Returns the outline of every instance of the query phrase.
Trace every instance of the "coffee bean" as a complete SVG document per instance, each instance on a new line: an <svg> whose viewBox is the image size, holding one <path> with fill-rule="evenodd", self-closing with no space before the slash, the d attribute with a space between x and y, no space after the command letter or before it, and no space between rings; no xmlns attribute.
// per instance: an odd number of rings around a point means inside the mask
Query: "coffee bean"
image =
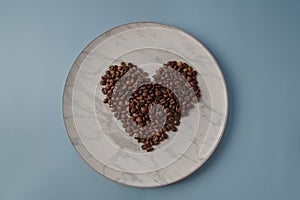
<svg viewBox="0 0 300 200"><path fill-rule="evenodd" d="M141 112L144 113L148 110L147 109L146 107L141 107Z"/></svg>
<svg viewBox="0 0 300 200"><path fill-rule="evenodd" d="M142 122L142 118L141 117L137 117L136 120L136 122L141 123Z"/></svg>
<svg viewBox="0 0 300 200"><path fill-rule="evenodd" d="M172 126L171 129L174 133L175 132L177 131L177 128L174 126Z"/></svg>
<svg viewBox="0 0 300 200"><path fill-rule="evenodd" d="M145 150L149 147L148 146L144 144L140 147L144 150Z"/></svg>
<svg viewBox="0 0 300 200"><path fill-rule="evenodd" d="M103 100L103 103L108 103L108 100L110 99L106 98Z"/></svg>
<svg viewBox="0 0 300 200"><path fill-rule="evenodd" d="M179 124L180 126L180 121L178 120L174 120L174 125L178 126Z"/></svg>
<svg viewBox="0 0 300 200"><path fill-rule="evenodd" d="M160 101L160 105L161 103L162 105L166 103L166 100L165 99L161 99Z"/></svg>
<svg viewBox="0 0 300 200"><path fill-rule="evenodd" d="M169 136L165 133L163 133L161 137L165 139L169 138L167 137Z"/></svg>
<svg viewBox="0 0 300 200"><path fill-rule="evenodd" d="M107 89L106 88L102 88L102 92L103 94L107 94Z"/></svg>
<svg viewBox="0 0 300 200"><path fill-rule="evenodd" d="M145 149L147 150L145 151L150 152L154 150L152 146L150 146Z"/></svg>

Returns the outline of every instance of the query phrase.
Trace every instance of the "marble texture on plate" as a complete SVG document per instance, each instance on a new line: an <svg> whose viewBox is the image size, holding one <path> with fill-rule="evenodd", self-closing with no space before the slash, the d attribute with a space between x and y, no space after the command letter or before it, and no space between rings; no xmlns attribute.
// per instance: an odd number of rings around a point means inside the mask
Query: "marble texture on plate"
<svg viewBox="0 0 300 200"><path fill-rule="evenodd" d="M180 180L190 174L202 165L213 152L221 138L226 122L228 107L226 85L221 72L215 60L203 45L186 33L176 28L161 24L140 22L122 25L105 32L90 43L81 53L73 64L66 81L63 97L63 114L66 128L71 141L77 151L84 161L98 172L110 179L124 184L139 187L152 187L164 185ZM99 79L110 64L117 64L121 61L132 62L153 76L155 69L170 60L180 60L191 65L199 72L197 77L202 94L201 101L190 111L188 116L181 119L181 124L177 133L170 133L171 138L163 142L152 153L145 153L133 139L124 133L118 121L114 117L106 105L102 103L103 97L100 91Z"/></svg>

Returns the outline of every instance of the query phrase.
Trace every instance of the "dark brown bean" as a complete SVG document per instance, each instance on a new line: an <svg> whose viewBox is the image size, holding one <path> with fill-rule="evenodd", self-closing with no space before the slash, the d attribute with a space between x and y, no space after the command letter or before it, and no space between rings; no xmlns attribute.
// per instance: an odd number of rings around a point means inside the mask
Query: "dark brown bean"
<svg viewBox="0 0 300 200"><path fill-rule="evenodd" d="M148 152L150 152L154 150L152 146L150 146L145 150Z"/></svg>
<svg viewBox="0 0 300 200"><path fill-rule="evenodd" d="M108 103L108 100L110 99L106 98L102 101L105 103Z"/></svg>
<svg viewBox="0 0 300 200"><path fill-rule="evenodd" d="M144 113L145 113L147 109L145 108L147 107L141 107L141 112Z"/></svg>

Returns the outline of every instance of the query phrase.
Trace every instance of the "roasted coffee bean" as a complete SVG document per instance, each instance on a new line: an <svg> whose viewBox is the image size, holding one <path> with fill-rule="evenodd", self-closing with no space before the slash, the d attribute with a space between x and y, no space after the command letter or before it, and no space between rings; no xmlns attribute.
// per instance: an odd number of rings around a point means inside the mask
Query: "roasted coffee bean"
<svg viewBox="0 0 300 200"><path fill-rule="evenodd" d="M161 135L161 133L160 132L156 132L155 134L157 137L158 139Z"/></svg>
<svg viewBox="0 0 300 200"><path fill-rule="evenodd" d="M146 151L149 152L153 151L155 149L151 146L150 146L146 148Z"/></svg>
<svg viewBox="0 0 300 200"><path fill-rule="evenodd" d="M103 100L103 103L108 103L108 100L110 99L106 98Z"/></svg>
<svg viewBox="0 0 300 200"><path fill-rule="evenodd" d="M165 139L169 138L167 137L169 136L165 133L163 133L161 137Z"/></svg>
<svg viewBox="0 0 300 200"><path fill-rule="evenodd" d="M178 126L179 124L180 126L180 121L178 120L174 120L174 125Z"/></svg>
<svg viewBox="0 0 300 200"><path fill-rule="evenodd" d="M140 147L144 150L145 150L149 147L148 146L144 144Z"/></svg>
<svg viewBox="0 0 300 200"><path fill-rule="evenodd" d="M142 118L141 117L137 117L136 120L136 122L141 123L142 122Z"/></svg>
<svg viewBox="0 0 300 200"><path fill-rule="evenodd" d="M158 145L160 143L158 139L157 141L154 141L154 145Z"/></svg>
<svg viewBox="0 0 300 200"><path fill-rule="evenodd" d="M178 129L174 126L170 128L172 129L171 130L174 132L178 131L176 130Z"/></svg>
<svg viewBox="0 0 300 200"><path fill-rule="evenodd" d="M107 94L107 89L106 88L102 88L102 92L103 94Z"/></svg>

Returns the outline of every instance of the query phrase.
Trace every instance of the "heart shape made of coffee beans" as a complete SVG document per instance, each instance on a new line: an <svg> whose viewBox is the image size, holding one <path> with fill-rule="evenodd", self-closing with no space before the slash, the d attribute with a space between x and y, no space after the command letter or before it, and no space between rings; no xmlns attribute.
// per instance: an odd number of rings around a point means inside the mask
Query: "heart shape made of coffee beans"
<svg viewBox="0 0 300 200"><path fill-rule="evenodd" d="M142 143L141 148L149 152L154 150L153 145L157 145L168 137L167 131L177 132L176 126L179 126L181 117L187 116L188 112L200 99L201 95L197 79L197 72L192 67L185 63L174 61L169 61L161 67L156 70L156 74L152 76L153 81L148 78L148 74L140 68L131 63L120 62L120 65L111 65L101 78L102 92L106 96L103 102L108 104L117 119L120 120L125 131L130 136L134 136L138 143Z"/></svg>

